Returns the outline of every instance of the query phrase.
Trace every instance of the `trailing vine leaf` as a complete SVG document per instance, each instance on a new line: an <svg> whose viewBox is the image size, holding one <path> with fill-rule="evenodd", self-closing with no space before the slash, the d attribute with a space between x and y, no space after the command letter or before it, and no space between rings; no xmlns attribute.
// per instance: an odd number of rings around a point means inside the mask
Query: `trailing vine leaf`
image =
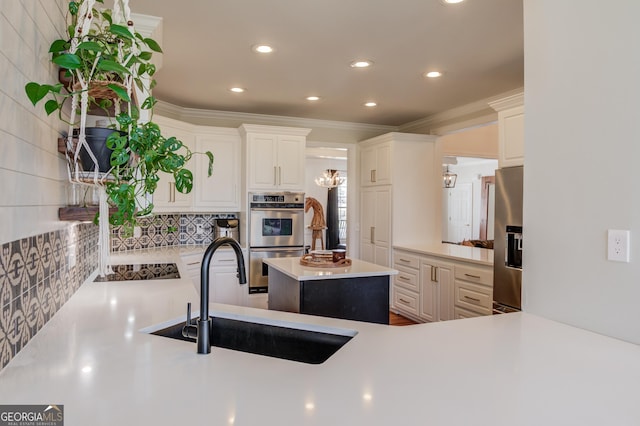
<svg viewBox="0 0 640 426"><path fill-rule="evenodd" d="M103 45L102 47L99 43L90 41L86 41L79 44L78 43L77 49L80 50L87 50L97 52L101 52L103 49Z"/></svg>
<svg viewBox="0 0 640 426"><path fill-rule="evenodd" d="M118 97L126 102L131 102L131 99L126 90L120 86L116 84L108 84L107 87L108 87L115 92Z"/></svg>
<svg viewBox="0 0 640 426"><path fill-rule="evenodd" d="M68 49L69 44L68 42L64 40L58 39L53 42L50 47L49 52L50 53L57 53L62 52Z"/></svg>
<svg viewBox="0 0 640 426"><path fill-rule="evenodd" d="M49 90L46 89L46 85L41 85L35 82L31 82L26 84L25 91L29 99L34 106L43 98L48 94Z"/></svg>
<svg viewBox="0 0 640 426"><path fill-rule="evenodd" d="M127 27L115 24L111 24L109 28L109 30L112 34L116 35L132 40L134 39L134 35L131 32Z"/></svg>
<svg viewBox="0 0 640 426"><path fill-rule="evenodd" d="M149 47L149 48L155 52L162 53L162 50L158 43L154 40L150 38L145 38L144 41Z"/></svg>
<svg viewBox="0 0 640 426"><path fill-rule="evenodd" d="M182 169L174 173L175 184L178 191L182 193L188 193L192 190L193 186L193 175L191 171L186 169Z"/></svg>
<svg viewBox="0 0 640 426"><path fill-rule="evenodd" d="M61 107L56 100L51 99L45 103L45 110L48 116L49 115L60 108Z"/></svg>
<svg viewBox="0 0 640 426"><path fill-rule="evenodd" d="M131 73L129 70L120 64L114 61L108 60L102 60L98 62L97 68L102 71L111 71L120 73L124 75L127 75Z"/></svg>
<svg viewBox="0 0 640 426"><path fill-rule="evenodd" d="M204 154L208 157L209 162L207 172L208 177L212 176L213 170L214 160L214 156L210 151L206 151Z"/></svg>
<svg viewBox="0 0 640 426"><path fill-rule="evenodd" d="M74 54L67 53L57 56L52 59L52 62L58 65L63 68L72 70L77 69L81 67L81 61L78 55Z"/></svg>

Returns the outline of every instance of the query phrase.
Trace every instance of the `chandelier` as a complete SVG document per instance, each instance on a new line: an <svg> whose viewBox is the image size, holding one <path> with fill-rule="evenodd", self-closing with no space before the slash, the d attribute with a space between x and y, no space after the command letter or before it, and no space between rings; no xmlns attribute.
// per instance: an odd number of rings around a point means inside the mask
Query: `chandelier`
<svg viewBox="0 0 640 426"><path fill-rule="evenodd" d="M319 186L329 188L334 188L344 183L344 178L339 176L339 172L336 170L328 169L324 171L322 176L315 178L315 183Z"/></svg>

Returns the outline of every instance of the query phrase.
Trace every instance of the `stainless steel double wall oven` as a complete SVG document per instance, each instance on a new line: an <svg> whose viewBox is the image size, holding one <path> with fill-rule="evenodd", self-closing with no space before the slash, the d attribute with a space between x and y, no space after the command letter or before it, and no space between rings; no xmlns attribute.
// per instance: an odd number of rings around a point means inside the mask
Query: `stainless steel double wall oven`
<svg viewBox="0 0 640 426"><path fill-rule="evenodd" d="M268 291L267 267L263 262L264 258L285 257L301 257L304 253L304 193L288 192L279 192L275 193L249 193L249 293L264 293Z"/></svg>

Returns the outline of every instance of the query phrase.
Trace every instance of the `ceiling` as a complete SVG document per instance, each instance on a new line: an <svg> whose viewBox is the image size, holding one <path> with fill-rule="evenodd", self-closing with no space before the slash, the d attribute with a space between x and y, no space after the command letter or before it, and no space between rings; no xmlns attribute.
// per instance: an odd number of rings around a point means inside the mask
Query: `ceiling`
<svg viewBox="0 0 640 426"><path fill-rule="evenodd" d="M160 100L186 108L273 115L394 126L399 126L440 112L523 87L524 60L522 0L467 0L461 4L445 5L438 0L191 0L180 2L169 0L130 0L131 12L163 17L163 65L156 75L157 85L153 94ZM269 55L255 53L250 47L263 43L272 45L276 50ZM373 60L373 66L365 69L350 68L350 62L361 59ZM425 78L423 74L432 70L444 71L444 76L434 79ZM246 93L236 94L228 90L234 86L246 87ZM304 99L311 95L321 96L320 100L313 103ZM371 109L362 105L369 100L379 105Z"/></svg>

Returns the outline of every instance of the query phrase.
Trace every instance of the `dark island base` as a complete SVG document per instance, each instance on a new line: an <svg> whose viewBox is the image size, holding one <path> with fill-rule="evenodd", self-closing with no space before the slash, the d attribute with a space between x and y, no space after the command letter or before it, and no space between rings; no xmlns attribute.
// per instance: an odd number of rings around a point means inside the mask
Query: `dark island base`
<svg viewBox="0 0 640 426"><path fill-rule="evenodd" d="M336 318L384 324L389 324L389 276L381 276L298 281L286 276L273 268L269 268L269 309L301 313Z"/></svg>

